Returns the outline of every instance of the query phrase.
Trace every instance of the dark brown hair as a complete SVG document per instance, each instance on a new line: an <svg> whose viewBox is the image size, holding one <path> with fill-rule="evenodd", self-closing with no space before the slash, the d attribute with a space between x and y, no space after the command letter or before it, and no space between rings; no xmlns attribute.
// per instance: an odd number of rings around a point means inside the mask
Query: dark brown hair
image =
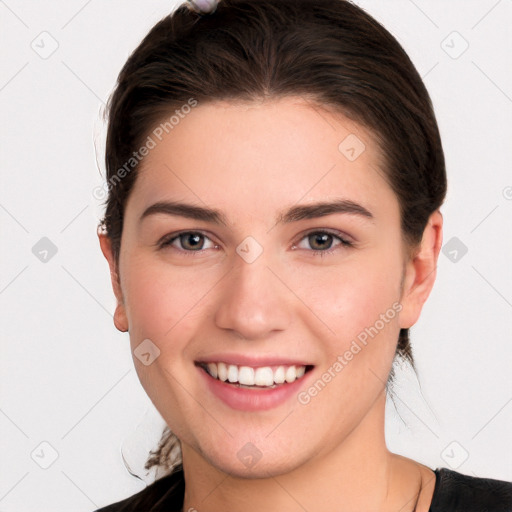
<svg viewBox="0 0 512 512"><path fill-rule="evenodd" d="M154 26L126 61L107 105L108 125L105 160L108 186L105 215L101 225L111 240L115 259L118 263L123 223L124 207L137 175L137 161L133 160L134 151L141 147L156 125L192 99L200 104L217 100L250 101L287 96L300 96L319 106L342 114L368 129L378 143L383 160L382 172L399 200L403 238L411 248L420 242L429 217L443 203L447 187L443 149L431 100L425 86L410 59L398 42L383 26L361 8L346 0L221 0L213 14L199 15L184 2ZM168 464L170 451L180 443L166 427L159 448L146 463L146 470L155 464ZM401 329L395 353L415 368L408 329ZM393 381L394 373L391 368L388 384Z"/></svg>

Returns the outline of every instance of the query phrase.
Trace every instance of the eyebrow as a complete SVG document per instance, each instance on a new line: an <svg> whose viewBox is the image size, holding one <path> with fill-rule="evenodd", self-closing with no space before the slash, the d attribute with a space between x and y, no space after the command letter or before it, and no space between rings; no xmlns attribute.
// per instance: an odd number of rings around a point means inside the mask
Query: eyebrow
<svg viewBox="0 0 512 512"><path fill-rule="evenodd" d="M350 200L342 199L329 202L320 202L304 205L294 206L283 212L280 212L275 221L275 225L282 223L286 224L306 219L313 219L337 213L351 214L361 216L370 219L374 218L373 214L367 209L361 205ZM160 201L148 207L142 214L138 223L149 216L156 214L163 214L183 217L195 220L208 222L219 225L227 226L228 222L226 216L220 211L216 209L203 207L176 201Z"/></svg>

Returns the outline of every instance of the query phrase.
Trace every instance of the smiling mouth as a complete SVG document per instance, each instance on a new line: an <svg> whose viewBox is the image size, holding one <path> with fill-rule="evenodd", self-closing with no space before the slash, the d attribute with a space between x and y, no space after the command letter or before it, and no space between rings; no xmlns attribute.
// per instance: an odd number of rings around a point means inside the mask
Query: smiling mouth
<svg viewBox="0 0 512 512"><path fill-rule="evenodd" d="M200 367L209 375L213 378L236 387L254 389L271 389L283 385L290 384L300 379L314 367L313 365L282 365L255 367L229 364L222 362L216 362L202 363L196 362L195 364Z"/></svg>

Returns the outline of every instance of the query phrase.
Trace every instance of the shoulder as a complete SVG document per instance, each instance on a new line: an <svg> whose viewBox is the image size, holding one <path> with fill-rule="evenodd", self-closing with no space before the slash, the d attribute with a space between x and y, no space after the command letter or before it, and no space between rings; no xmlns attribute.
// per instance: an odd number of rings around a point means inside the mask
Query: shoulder
<svg viewBox="0 0 512 512"><path fill-rule="evenodd" d="M436 476L435 488L429 512L443 512L463 510L467 512L512 512L512 482L503 480L471 476L446 468L437 468L435 472Z"/></svg>
<svg viewBox="0 0 512 512"><path fill-rule="evenodd" d="M127 498L94 511L95 512L166 512L176 512L181 511L183 503L184 487L184 482L183 471L180 470L156 480L141 491Z"/></svg>

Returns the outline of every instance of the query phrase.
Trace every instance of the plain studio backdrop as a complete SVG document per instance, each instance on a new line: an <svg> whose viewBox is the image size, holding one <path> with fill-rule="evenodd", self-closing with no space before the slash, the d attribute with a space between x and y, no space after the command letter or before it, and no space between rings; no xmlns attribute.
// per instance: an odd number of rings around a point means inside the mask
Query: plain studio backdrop
<svg viewBox="0 0 512 512"><path fill-rule="evenodd" d="M102 214L103 133L99 115L125 60L154 23L177 6L175 1L96 0L50 1L0 0L2 64L0 73L1 155L0 224L1 228L0 299L2 345L0 422L1 430L0 511L5 512L88 511L131 495L153 480L142 471L148 448L156 446L162 425L136 376L127 333L119 333L111 321L115 303L107 264L100 251L95 229ZM471 475L512 480L512 388L510 370L512 358L512 77L512 0L393 0L357 0L358 4L381 22L403 45L423 78L433 101L445 152L449 185L447 200L442 209L445 221L444 246L439 258L437 283L411 336L420 381L409 371L397 372L395 407L388 399L386 433L389 449L434 468L443 466ZM139 479L129 474L121 455L122 446L126 462Z"/></svg>

